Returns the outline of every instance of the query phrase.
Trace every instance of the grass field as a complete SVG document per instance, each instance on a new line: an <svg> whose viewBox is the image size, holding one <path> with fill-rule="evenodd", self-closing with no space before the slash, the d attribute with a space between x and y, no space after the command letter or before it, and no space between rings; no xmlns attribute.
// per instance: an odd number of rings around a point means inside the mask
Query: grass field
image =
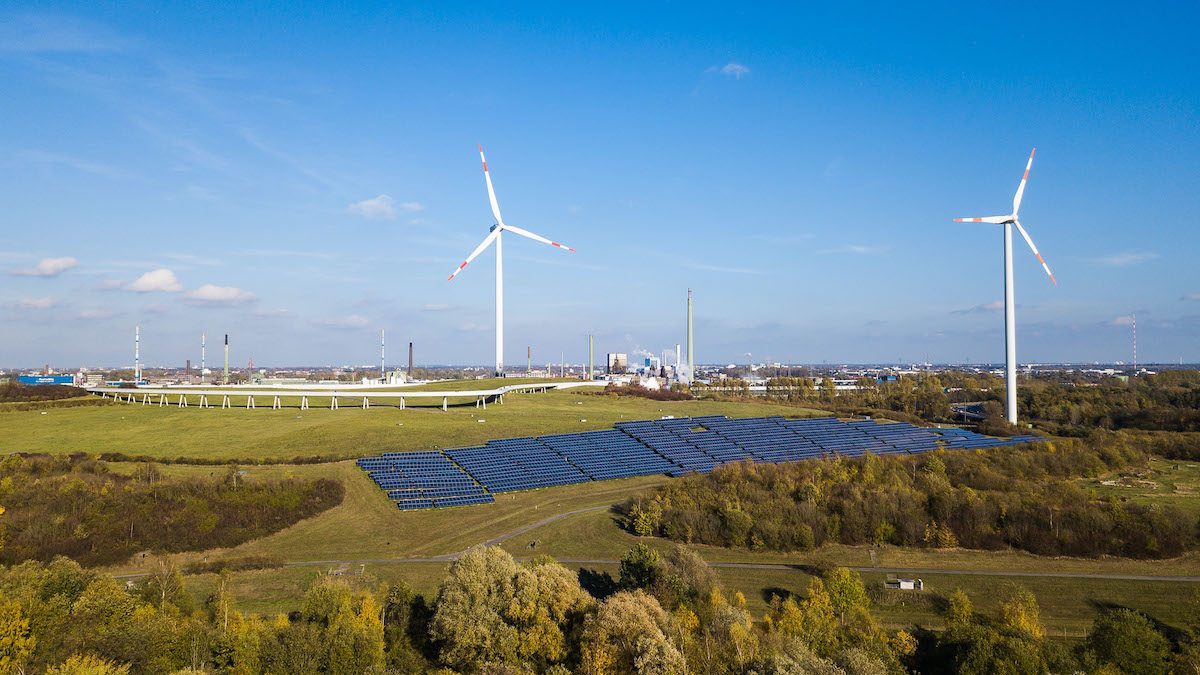
<svg viewBox="0 0 1200 675"><path fill-rule="evenodd" d="M107 406L7 412L0 414L2 452L117 452L163 458L279 460L317 455L350 458L387 451L419 450L480 444L489 439L610 428L615 421L675 416L721 414L736 416L788 415L793 416L820 415L829 413L764 402L660 401L567 391L509 396L488 408L414 409L344 407L338 410L315 408L308 410L259 408L209 409L116 403Z"/></svg>
<svg viewBox="0 0 1200 675"><path fill-rule="evenodd" d="M574 392L509 396L503 405L448 410L414 409L211 410L122 404L0 413L0 435L6 452L120 452L164 458L247 459L259 461L319 455L353 457L385 451L464 446L493 438L606 428L621 420L712 414L739 416L826 414L767 402L666 402ZM244 467L249 481L261 476L331 477L342 481L347 491L343 504L275 534L229 549L175 555L178 564L231 557L264 556L288 563L307 562L315 564L233 573L234 590L245 610L264 612L296 610L311 580L347 561L364 560L365 575L353 577L356 583L374 584L402 579L432 597L453 553L511 534L501 545L519 558L550 553L572 567L617 575L613 562L640 540L620 529L609 507L640 491L670 479L658 476L576 485L499 496L496 504L435 511L400 512L351 460L318 464L265 464ZM781 553L695 547L712 563L784 564L787 570L720 566L717 571L729 591L742 590L756 616L762 614L772 593L802 592L808 582L807 571L839 565L863 568L867 581L882 581L888 567L925 580L930 593L909 598L892 594L877 614L890 625L941 626L932 598L962 587L983 611L994 609L1007 585L1016 584L1034 591L1041 601L1044 620L1052 634L1078 638L1101 606L1132 606L1172 625L1178 625L1181 599L1196 591L1200 584L1153 580L1027 577L1021 573L1200 576L1200 554L1166 561L1051 559L1010 551L927 550L830 545L808 553ZM1200 464L1156 460L1144 476L1105 476L1087 483L1096 493L1190 508L1200 507ZM218 466L171 464L161 468L170 475L216 475L226 470ZM105 572L134 575L152 568L153 556L139 557ZM215 574L188 576L189 587L201 600L213 589ZM113 470L132 471L133 463L112 463ZM651 538L650 545L666 548L670 543Z"/></svg>
<svg viewBox="0 0 1200 675"><path fill-rule="evenodd" d="M1102 497L1115 497L1145 504L1153 503L1163 505L1168 504L1194 512L1200 512L1200 463L1180 460L1171 460L1155 457L1150 462L1150 466L1143 470L1126 470L1109 474L1093 479L1080 479L1079 484L1096 491Z"/></svg>

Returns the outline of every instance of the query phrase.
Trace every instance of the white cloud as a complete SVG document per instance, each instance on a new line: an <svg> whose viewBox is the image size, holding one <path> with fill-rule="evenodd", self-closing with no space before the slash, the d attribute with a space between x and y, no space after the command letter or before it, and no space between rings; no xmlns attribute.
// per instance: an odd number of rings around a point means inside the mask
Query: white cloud
<svg viewBox="0 0 1200 675"><path fill-rule="evenodd" d="M954 310L950 313L957 314L988 313L1002 311L1004 308L1004 303L1001 299L990 302L981 304L966 309Z"/></svg>
<svg viewBox="0 0 1200 675"><path fill-rule="evenodd" d="M872 255L882 253L885 249L884 247L852 244L830 249L824 249L821 253L865 255Z"/></svg>
<svg viewBox="0 0 1200 675"><path fill-rule="evenodd" d="M60 257L58 258L48 258L42 259L34 268L12 270L10 274L18 276L53 277L59 275L65 271L78 266L78 261L73 257Z"/></svg>
<svg viewBox="0 0 1200 675"><path fill-rule="evenodd" d="M325 327L345 329L359 329L364 328L370 325L370 321L366 318L357 314L347 315L347 316L318 320L317 324Z"/></svg>
<svg viewBox="0 0 1200 675"><path fill-rule="evenodd" d="M1132 326L1135 320L1134 315L1125 315L1116 317L1109 322L1109 325L1116 326Z"/></svg>
<svg viewBox="0 0 1200 675"><path fill-rule="evenodd" d="M206 306L230 306L253 301L257 298L253 293L234 287L205 284L196 289L184 293L184 301L190 304Z"/></svg>
<svg viewBox="0 0 1200 675"><path fill-rule="evenodd" d="M165 267L145 273L131 283L125 286L126 290L143 293L148 292L178 292L182 290L182 286L173 272Z"/></svg>
<svg viewBox="0 0 1200 675"><path fill-rule="evenodd" d="M421 211L425 208L420 202L411 201L398 203L392 198L384 193L374 198L353 203L348 207L348 211L369 220L395 219L398 210L413 213Z"/></svg>
<svg viewBox="0 0 1200 675"><path fill-rule="evenodd" d="M734 62L730 62L721 67L710 69L735 79L740 79L747 75L751 72L749 68L741 63Z"/></svg>
<svg viewBox="0 0 1200 675"><path fill-rule="evenodd" d="M49 309L55 306L56 302L53 298L47 297L38 297L36 298L25 298L14 303L18 309L27 310L40 310Z"/></svg>
<svg viewBox="0 0 1200 675"><path fill-rule="evenodd" d="M1130 266L1146 262L1160 257L1157 253L1144 251L1126 251L1112 254L1092 259L1092 263L1100 266L1117 267L1123 267Z"/></svg>

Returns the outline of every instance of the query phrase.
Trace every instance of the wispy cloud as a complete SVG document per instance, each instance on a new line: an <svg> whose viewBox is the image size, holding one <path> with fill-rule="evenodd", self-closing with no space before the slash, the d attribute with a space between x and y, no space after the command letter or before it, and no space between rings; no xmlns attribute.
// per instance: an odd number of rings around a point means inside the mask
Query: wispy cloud
<svg viewBox="0 0 1200 675"><path fill-rule="evenodd" d="M322 252L268 249L251 249L234 253L234 255L246 257L270 257L293 258L306 258L326 260L334 258L332 254Z"/></svg>
<svg viewBox="0 0 1200 675"><path fill-rule="evenodd" d="M182 285L170 269L162 268L143 273L138 279L123 287L127 290L141 293L154 292L178 292L182 290Z"/></svg>
<svg viewBox="0 0 1200 675"><path fill-rule="evenodd" d="M1157 253L1145 251L1127 251L1112 254L1091 259L1091 262L1096 265L1111 267L1123 267L1135 265L1150 261L1160 257Z"/></svg>
<svg viewBox="0 0 1200 675"><path fill-rule="evenodd" d="M702 263L685 263L684 266L691 269L719 273L753 275L759 275L764 274L764 271L759 269L739 267L715 265Z"/></svg>
<svg viewBox="0 0 1200 675"><path fill-rule="evenodd" d="M369 220L385 219L390 220L395 219L399 211L414 213L424 210L424 206L420 203L415 201L397 202L391 197L385 194L381 194L375 197L350 204L347 208L349 212Z"/></svg>
<svg viewBox="0 0 1200 675"><path fill-rule="evenodd" d="M730 62L722 66L715 66L708 68L706 72L717 73L736 79L741 79L751 73L750 69L746 66L737 62Z"/></svg>
<svg viewBox="0 0 1200 675"><path fill-rule="evenodd" d="M24 298L12 303L15 308L22 310L45 310L54 307L57 303L53 298L47 297L38 297L34 298Z"/></svg>
<svg viewBox="0 0 1200 675"><path fill-rule="evenodd" d="M219 286L211 284L205 284L196 289L188 291L184 294L184 301L191 305L212 307L223 306L232 306L254 301L257 297L252 293L239 288L228 286Z"/></svg>
<svg viewBox="0 0 1200 675"><path fill-rule="evenodd" d="M1200 301L1200 292L1193 292L1191 293L1187 293L1182 296L1180 300L1191 301Z"/></svg>
<svg viewBox="0 0 1200 675"><path fill-rule="evenodd" d="M54 166L67 168L77 171L111 178L127 175L125 171L113 166L73 156L41 150L27 150L17 153L16 157L19 161L46 167Z"/></svg>
<svg viewBox="0 0 1200 675"><path fill-rule="evenodd" d="M1112 326L1132 326L1135 320L1134 315L1122 315L1114 318L1108 323Z"/></svg>
<svg viewBox="0 0 1200 675"><path fill-rule="evenodd" d="M85 308L78 313L76 318L83 320L101 320L115 317L120 313L113 310L96 308Z"/></svg>
<svg viewBox="0 0 1200 675"><path fill-rule="evenodd" d="M168 259L188 264L202 266L219 266L224 264L223 260L216 258L208 258L186 253L163 253L162 256Z"/></svg>
<svg viewBox="0 0 1200 675"><path fill-rule="evenodd" d="M131 43L102 26L76 18L46 14L25 13L0 18L0 51L27 53L49 53L119 51L129 47Z"/></svg>
<svg viewBox="0 0 1200 675"><path fill-rule="evenodd" d="M367 318L356 314L345 316L318 320L314 322L318 325L331 328L344 329L361 329L369 326L370 322Z"/></svg>
<svg viewBox="0 0 1200 675"><path fill-rule="evenodd" d="M981 304L968 308L955 310L951 310L951 314L964 314L987 313L1002 311L1004 308L1004 303L1001 299L990 302Z"/></svg>
<svg viewBox="0 0 1200 675"><path fill-rule="evenodd" d="M290 314L288 310L280 308L274 309L267 309L261 308L254 311L253 315L257 318L278 318L286 316Z"/></svg>
<svg viewBox="0 0 1200 675"><path fill-rule="evenodd" d="M875 255L886 251L886 247L855 244L849 244L843 246L821 250L820 253L829 254Z"/></svg>
<svg viewBox="0 0 1200 675"><path fill-rule="evenodd" d="M59 275L68 270L78 266L78 261L73 257L61 257L57 258L46 258L41 260L37 265L32 268L17 269L10 271L10 275L19 276L48 277L54 277Z"/></svg>
<svg viewBox="0 0 1200 675"><path fill-rule="evenodd" d="M429 312L435 312L446 311L450 309L450 305L446 304L435 303L431 303L423 306L422 310Z"/></svg>

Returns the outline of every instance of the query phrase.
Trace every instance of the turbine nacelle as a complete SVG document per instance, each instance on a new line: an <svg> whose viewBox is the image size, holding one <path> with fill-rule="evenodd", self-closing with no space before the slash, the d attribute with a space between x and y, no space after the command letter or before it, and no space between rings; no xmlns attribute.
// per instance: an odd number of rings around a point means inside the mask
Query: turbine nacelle
<svg viewBox="0 0 1200 675"><path fill-rule="evenodd" d="M953 218L955 222L987 223L1005 225L1015 225L1054 285L1057 285L1057 281L1029 235L1021 225L1018 219L1018 213L1030 172L1036 147L1031 152L1024 172L1013 199L1013 210L1011 214L998 216Z"/></svg>

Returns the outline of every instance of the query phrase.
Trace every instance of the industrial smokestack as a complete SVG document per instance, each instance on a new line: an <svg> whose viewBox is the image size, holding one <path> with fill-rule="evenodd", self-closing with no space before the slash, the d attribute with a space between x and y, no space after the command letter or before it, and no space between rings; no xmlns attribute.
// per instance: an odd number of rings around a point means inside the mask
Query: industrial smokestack
<svg viewBox="0 0 1200 675"><path fill-rule="evenodd" d="M588 370L588 377L589 381L593 379L594 344L594 336L589 334Z"/></svg>
<svg viewBox="0 0 1200 675"><path fill-rule="evenodd" d="M206 368L206 333L202 333L201 352L201 366L200 371L201 381L203 381L204 376L204 372Z"/></svg>
<svg viewBox="0 0 1200 675"><path fill-rule="evenodd" d="M409 341L408 348L408 364L407 373L410 380L412 379L413 375L413 343Z"/></svg>
<svg viewBox="0 0 1200 675"><path fill-rule="evenodd" d="M223 385L227 385L229 377L229 341L228 334L224 334L224 357L223 380Z"/></svg>
<svg viewBox="0 0 1200 675"><path fill-rule="evenodd" d="M381 352L380 354L381 364L380 368L381 380L386 379L385 362L385 330L381 328Z"/></svg>
<svg viewBox="0 0 1200 675"><path fill-rule="evenodd" d="M694 373L693 334L693 310L692 291L689 287L687 299L687 333L686 340L687 362L689 372Z"/></svg>
<svg viewBox="0 0 1200 675"><path fill-rule="evenodd" d="M140 325L135 325L135 358L134 379L135 383L141 383L140 351Z"/></svg>
<svg viewBox="0 0 1200 675"><path fill-rule="evenodd" d="M527 376L531 375L531 346L527 346Z"/></svg>

